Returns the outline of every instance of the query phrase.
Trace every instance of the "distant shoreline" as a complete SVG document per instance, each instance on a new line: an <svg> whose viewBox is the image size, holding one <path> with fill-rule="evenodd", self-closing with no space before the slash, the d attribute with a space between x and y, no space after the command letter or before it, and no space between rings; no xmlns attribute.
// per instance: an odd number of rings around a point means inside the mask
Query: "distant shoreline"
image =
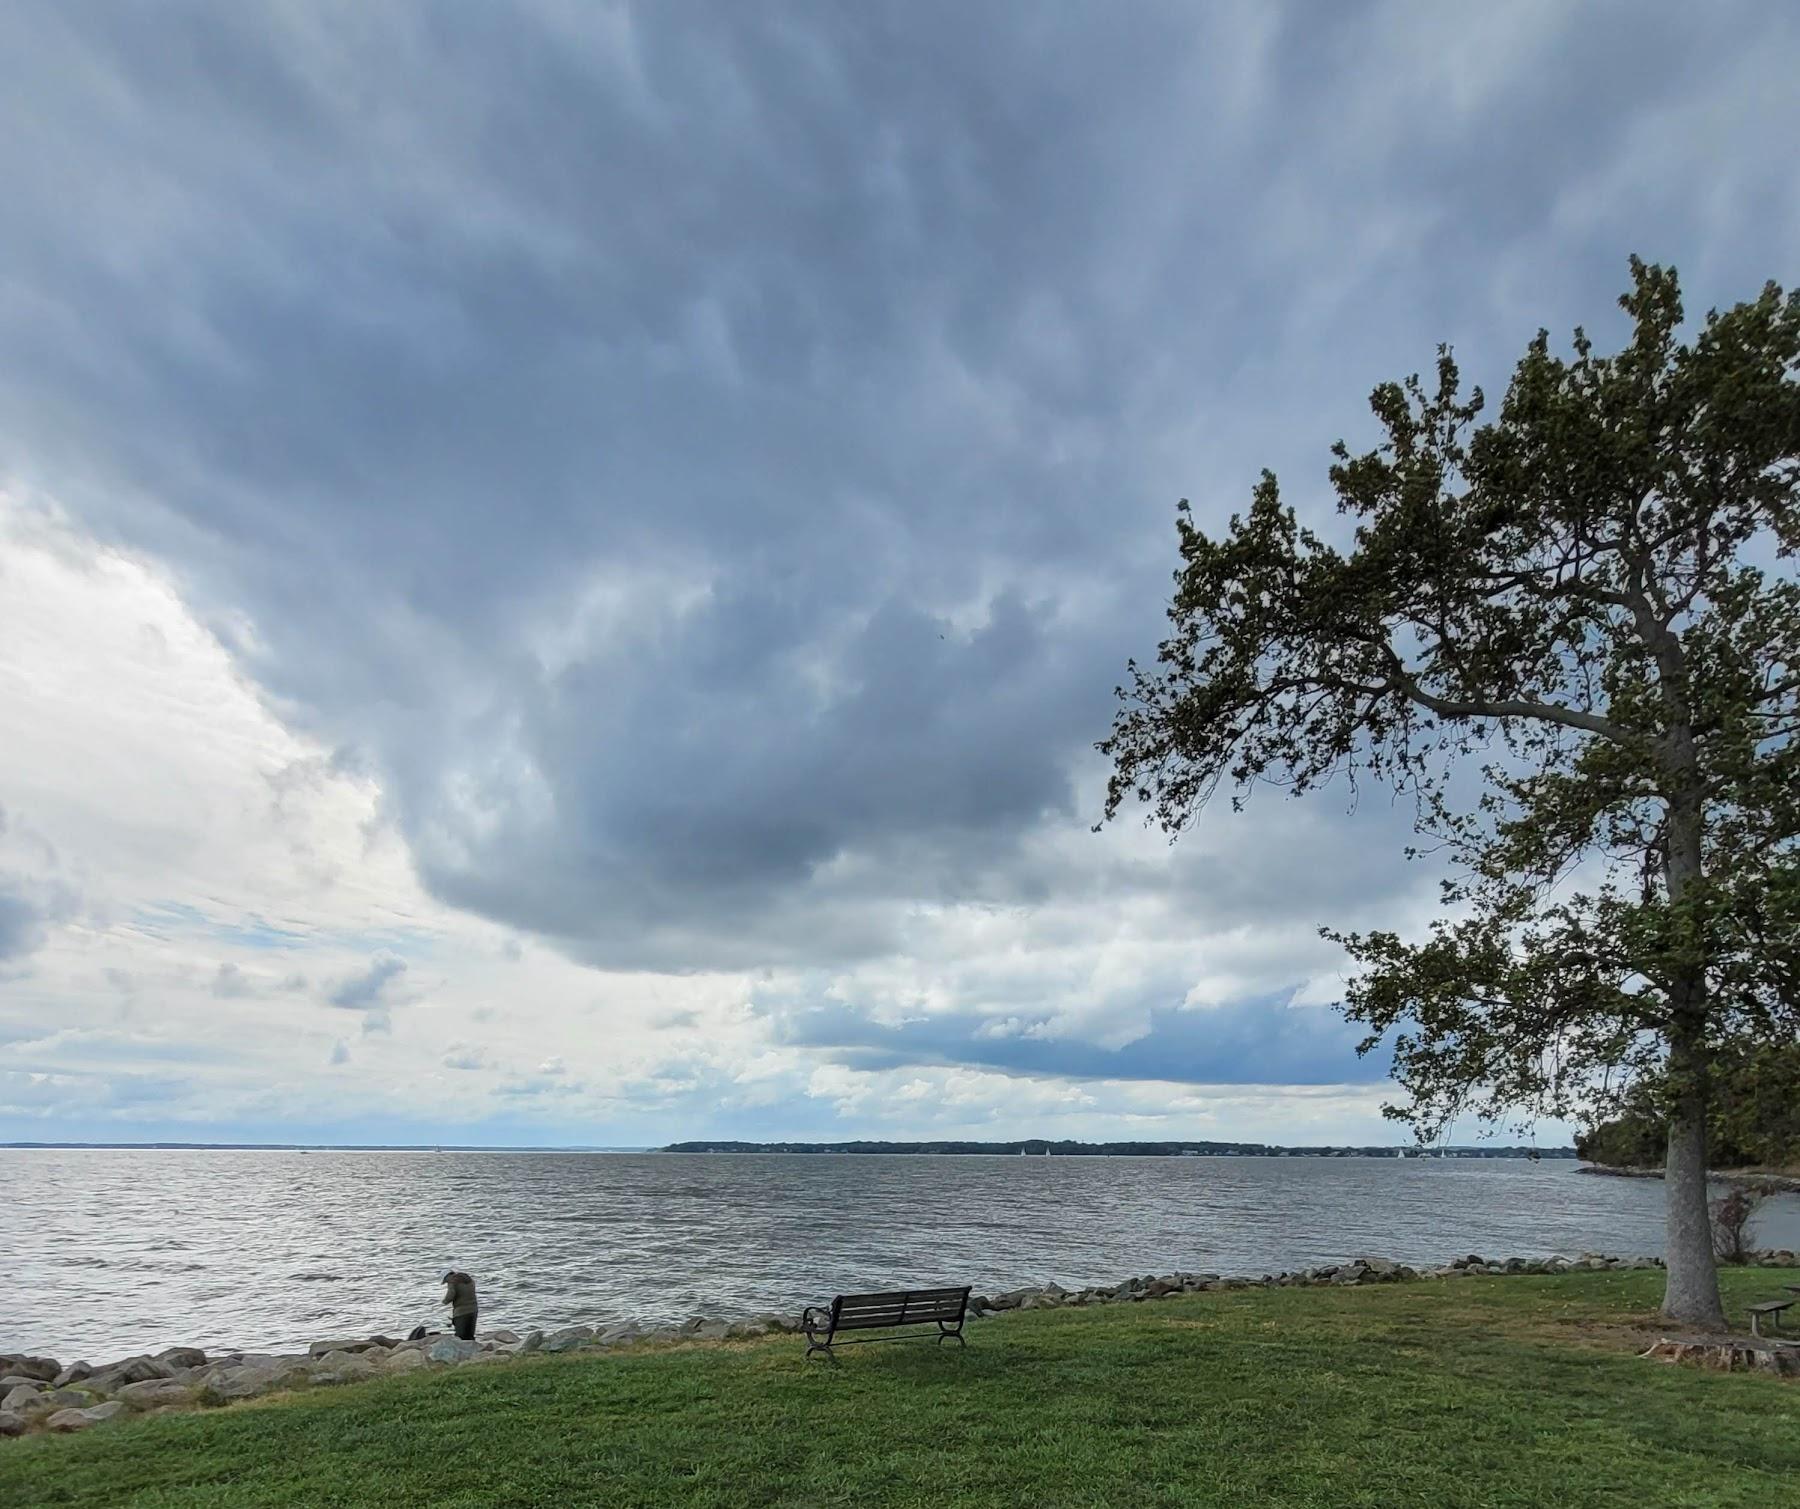
<svg viewBox="0 0 1800 1509"><path fill-rule="evenodd" d="M754 1143L718 1140L675 1143L654 1151L683 1154L775 1154L1076 1157L1254 1157L1497 1160L1576 1160L1575 1148L1546 1148L1470 1146L1423 1149L1415 1145L1286 1147L1268 1144L1190 1141L1093 1143L1028 1139L1023 1141L986 1143L953 1141L905 1142L856 1141L833 1143Z"/></svg>
<svg viewBox="0 0 1800 1509"><path fill-rule="evenodd" d="M648 1146L564 1145L359 1144L303 1143L193 1142L84 1142L17 1141L0 1143L0 1150L156 1150L189 1151L412 1152L581 1153L645 1153L659 1150Z"/></svg>
<svg viewBox="0 0 1800 1509"><path fill-rule="evenodd" d="M0 1143L0 1151L23 1150L364 1152L698 1154L1119 1157L1259 1157L1460 1160L1577 1160L1574 1147L1548 1148L1469 1146L1421 1149L1414 1145L1289 1147L1256 1143L1181 1142L1081 1143L1030 1139L1014 1142L922 1142L758 1143L716 1140L682 1142L661 1146L269 1143L235 1142L174 1142L17 1141Z"/></svg>

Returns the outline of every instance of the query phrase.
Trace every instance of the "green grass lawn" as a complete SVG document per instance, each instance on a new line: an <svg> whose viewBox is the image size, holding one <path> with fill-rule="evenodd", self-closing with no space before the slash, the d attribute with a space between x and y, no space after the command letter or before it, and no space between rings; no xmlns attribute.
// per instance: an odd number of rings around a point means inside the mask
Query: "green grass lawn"
<svg viewBox="0 0 1800 1509"><path fill-rule="evenodd" d="M1716 1375L1636 1358L1655 1332L1661 1274L1633 1272L1415 1283L1356 1290L1250 1290L1103 1308L1014 1314L972 1325L966 1352L924 1344L851 1348L839 1364L804 1363L798 1339L542 1359L316 1391L279 1401L115 1422L82 1435L0 1442L0 1505L433 1505L658 1505L1381 1506L1670 1509L1693 1505L1800 1506L1800 1385L1762 1376ZM1763 1269L1724 1275L1733 1313L1796 1275Z"/></svg>

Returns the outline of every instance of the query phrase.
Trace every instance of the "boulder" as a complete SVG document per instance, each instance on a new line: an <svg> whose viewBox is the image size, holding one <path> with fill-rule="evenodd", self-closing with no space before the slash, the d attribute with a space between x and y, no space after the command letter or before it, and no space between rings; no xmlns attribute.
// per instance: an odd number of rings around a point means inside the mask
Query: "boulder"
<svg viewBox="0 0 1800 1509"><path fill-rule="evenodd" d="M546 1338L544 1331L534 1329L526 1334L519 1347L520 1353L531 1353L541 1349Z"/></svg>
<svg viewBox="0 0 1800 1509"><path fill-rule="evenodd" d="M463 1340L452 1336L439 1338L426 1350L425 1357L430 1363L451 1364L464 1362L475 1356L479 1349L479 1344L472 1340Z"/></svg>
<svg viewBox="0 0 1800 1509"><path fill-rule="evenodd" d="M26 1418L21 1414L10 1410L0 1409L0 1438L17 1436L24 1433L27 1423Z"/></svg>
<svg viewBox="0 0 1800 1509"><path fill-rule="evenodd" d="M518 1334L508 1329L502 1329L493 1331L480 1333L478 1339L484 1342L488 1342L502 1346L517 1346L521 1339Z"/></svg>
<svg viewBox="0 0 1800 1509"><path fill-rule="evenodd" d="M200 1348L181 1346L172 1346L156 1354L155 1360L163 1362L175 1369L188 1369L205 1366L207 1361L206 1353Z"/></svg>
<svg viewBox="0 0 1800 1509"><path fill-rule="evenodd" d="M597 1344L605 1346L614 1346L627 1344L638 1339L641 1334L637 1326L629 1323L623 1323L607 1327L594 1338Z"/></svg>
<svg viewBox="0 0 1800 1509"><path fill-rule="evenodd" d="M22 1412L27 1409L31 1401L46 1391L43 1385L37 1382L18 1383L0 1396L0 1409L17 1412Z"/></svg>
<svg viewBox="0 0 1800 1509"><path fill-rule="evenodd" d="M92 1376L94 1370L85 1360L69 1364L60 1371L53 1380L53 1386L61 1387L80 1382Z"/></svg>
<svg viewBox="0 0 1800 1509"><path fill-rule="evenodd" d="M0 1354L0 1376L14 1375L47 1383L52 1381L61 1370L61 1364L54 1359L24 1354Z"/></svg>
<svg viewBox="0 0 1800 1509"><path fill-rule="evenodd" d="M424 1368L428 1365L425 1353L417 1349L395 1349L381 1365L382 1371L388 1374L400 1374L414 1371Z"/></svg>
<svg viewBox="0 0 1800 1509"><path fill-rule="evenodd" d="M319 1384L340 1384L363 1381L377 1375L380 1353L371 1351L358 1353L339 1351L327 1354L315 1362L311 1369L312 1382Z"/></svg>
<svg viewBox="0 0 1800 1509"><path fill-rule="evenodd" d="M202 1396L209 1400L223 1402L256 1397L308 1380L309 1376L303 1366L293 1360L272 1358L253 1358L237 1364L211 1370L202 1379Z"/></svg>
<svg viewBox="0 0 1800 1509"><path fill-rule="evenodd" d="M575 1325L556 1330L544 1338L540 1344L541 1351L559 1353L576 1348L593 1339L596 1330L590 1325Z"/></svg>
<svg viewBox="0 0 1800 1509"><path fill-rule="evenodd" d="M127 1406L117 1400L83 1407L66 1407L50 1413L44 1422L46 1430L59 1433L70 1433L86 1429L110 1419L126 1410Z"/></svg>
<svg viewBox="0 0 1800 1509"><path fill-rule="evenodd" d="M125 1385L117 1391L115 1397L136 1409L149 1409L190 1402L193 1392L187 1384L171 1379L156 1379Z"/></svg>
<svg viewBox="0 0 1800 1509"><path fill-rule="evenodd" d="M9 1407L30 1418L65 1409L83 1409L98 1402L94 1395L82 1389L67 1387L60 1389L44 1390L23 1401L18 1401L19 1390L14 1390L1 1407Z"/></svg>
<svg viewBox="0 0 1800 1509"><path fill-rule="evenodd" d="M353 1354L375 1349L390 1349L399 1344L394 1338L379 1335L371 1337L324 1340L311 1343L308 1350L311 1357L318 1358L336 1352Z"/></svg>
<svg viewBox="0 0 1800 1509"><path fill-rule="evenodd" d="M1162 1278L1154 1281L1145 1288L1144 1292L1147 1298L1161 1298L1181 1291L1182 1285Z"/></svg>
<svg viewBox="0 0 1800 1509"><path fill-rule="evenodd" d="M107 1393L115 1392L121 1387L133 1383L173 1377L175 1369L171 1364L141 1354L109 1365L91 1374L85 1383Z"/></svg>

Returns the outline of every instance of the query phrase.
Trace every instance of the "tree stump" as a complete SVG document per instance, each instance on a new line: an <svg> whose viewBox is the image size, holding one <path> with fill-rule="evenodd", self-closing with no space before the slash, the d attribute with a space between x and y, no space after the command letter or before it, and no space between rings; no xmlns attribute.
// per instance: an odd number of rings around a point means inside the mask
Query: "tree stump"
<svg viewBox="0 0 1800 1509"><path fill-rule="evenodd" d="M1781 1376L1800 1377L1800 1347L1750 1338L1716 1337L1663 1337L1641 1356L1658 1360L1699 1366L1721 1372L1745 1371L1764 1372Z"/></svg>

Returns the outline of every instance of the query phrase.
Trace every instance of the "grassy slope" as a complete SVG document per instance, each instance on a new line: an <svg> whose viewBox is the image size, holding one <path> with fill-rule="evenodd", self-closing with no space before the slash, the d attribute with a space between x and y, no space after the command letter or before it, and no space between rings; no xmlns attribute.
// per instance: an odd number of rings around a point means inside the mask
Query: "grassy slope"
<svg viewBox="0 0 1800 1509"><path fill-rule="evenodd" d="M631 1505L1158 1505L1583 1506L1800 1505L1800 1385L1757 1376L1721 1376L1637 1360L1661 1286L1656 1272L1416 1283L1363 1290L1247 1290L1123 1307L1017 1314L975 1325L966 1353L924 1345L856 1348L837 1366L803 1363L797 1340L528 1361L304 1394L289 1401L144 1418L75 1436L0 1443L0 1505ZM1724 1275L1733 1310L1797 1277L1764 1269Z"/></svg>

